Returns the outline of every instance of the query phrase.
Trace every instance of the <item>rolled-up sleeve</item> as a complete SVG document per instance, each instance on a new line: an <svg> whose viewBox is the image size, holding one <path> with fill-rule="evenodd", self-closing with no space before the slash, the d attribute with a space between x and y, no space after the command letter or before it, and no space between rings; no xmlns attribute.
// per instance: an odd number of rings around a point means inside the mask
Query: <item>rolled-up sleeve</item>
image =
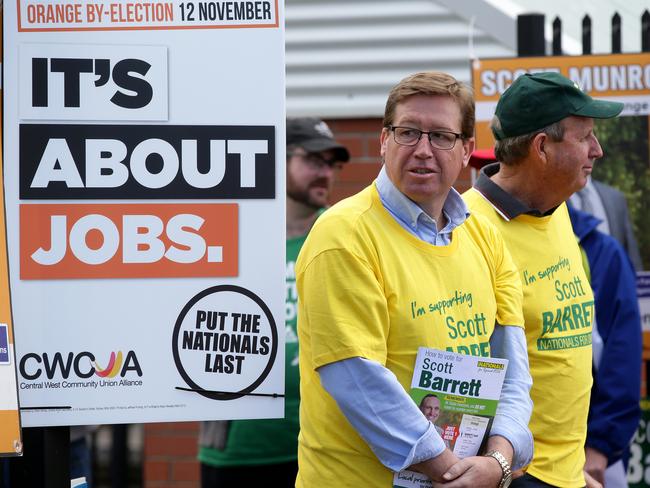
<svg viewBox="0 0 650 488"><path fill-rule="evenodd" d="M412 465L437 456L445 450L445 444L433 425L427 420L391 371L375 361L357 357L325 365L317 370L324 388L335 400L346 418L368 445L383 465L394 471L400 471Z"/></svg>
<svg viewBox="0 0 650 488"><path fill-rule="evenodd" d="M533 438L528 425L532 411L533 405L530 395L532 384L529 367L525 333L521 327L505 326L497 325L490 339L491 352L493 357L503 358L509 361L499 403L490 434L499 435L507 439L513 447L514 453L512 465L513 469L518 469L530 463L533 455Z"/></svg>

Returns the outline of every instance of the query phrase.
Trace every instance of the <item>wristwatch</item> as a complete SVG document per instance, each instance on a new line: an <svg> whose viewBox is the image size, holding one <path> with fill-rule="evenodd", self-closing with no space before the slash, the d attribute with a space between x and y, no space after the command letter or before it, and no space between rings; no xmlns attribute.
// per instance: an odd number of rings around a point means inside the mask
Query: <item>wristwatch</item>
<svg viewBox="0 0 650 488"><path fill-rule="evenodd" d="M497 488L507 488L511 483L512 479L512 475L511 466L503 455L497 450L493 450L485 454L485 456L494 458L498 462L501 467L502 471L502 477L499 484Z"/></svg>

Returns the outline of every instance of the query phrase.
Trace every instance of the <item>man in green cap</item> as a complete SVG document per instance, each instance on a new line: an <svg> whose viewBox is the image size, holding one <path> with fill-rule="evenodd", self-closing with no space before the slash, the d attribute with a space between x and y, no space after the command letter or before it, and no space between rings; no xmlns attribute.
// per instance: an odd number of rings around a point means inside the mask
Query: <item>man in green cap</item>
<svg viewBox="0 0 650 488"><path fill-rule="evenodd" d="M592 365L591 335L594 316L593 295L581 262L581 255L573 233L565 202L571 195L585 185L596 161L604 154L593 131L594 118L612 118L621 112L623 104L592 99L573 82L559 73L547 73L521 75L500 97L491 127L496 140L495 153L499 162L484 168L472 189L463 195L472 212L484 214L500 229L519 270L524 292L524 315L533 387L531 393L534 404L530 425L535 444L533 459L524 476L513 481L513 486L520 488L552 486L570 488L600 485L583 472Z"/></svg>

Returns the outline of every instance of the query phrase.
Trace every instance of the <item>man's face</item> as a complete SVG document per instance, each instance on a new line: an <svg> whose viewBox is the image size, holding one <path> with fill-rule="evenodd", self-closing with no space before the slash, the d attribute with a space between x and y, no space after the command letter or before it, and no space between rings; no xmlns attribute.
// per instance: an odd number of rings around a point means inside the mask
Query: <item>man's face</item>
<svg viewBox="0 0 650 488"><path fill-rule="evenodd" d="M602 149L593 131L594 123L592 118L570 116L563 120L564 130L564 139L560 142L547 142L546 148L549 160L546 182L551 185L559 185L555 188L563 189L568 196L585 186L592 171L595 160L603 156Z"/></svg>
<svg viewBox="0 0 650 488"><path fill-rule="evenodd" d="M296 201L317 209L325 206L328 202L329 195L337 172L342 167L343 163L334 160L334 151L325 151L314 153L307 153L303 148L295 148L287 162L287 196Z"/></svg>
<svg viewBox="0 0 650 488"><path fill-rule="evenodd" d="M437 202L443 203L449 191L461 171L467 164L474 145L474 138L465 141L457 140L452 150L443 150L435 148L429 143L428 137L424 134L415 146L406 146L397 144L391 131L385 127L381 134L381 154L385 163L387 174L395 186L404 194L427 212ZM461 133L461 115L459 106L453 98L446 96L415 95L407 98L396 106L394 118L392 123L394 127L405 126L425 131L439 130Z"/></svg>
<svg viewBox="0 0 650 488"><path fill-rule="evenodd" d="M432 423L436 422L440 414L440 400L436 397L427 397L420 406L420 409L427 419Z"/></svg>

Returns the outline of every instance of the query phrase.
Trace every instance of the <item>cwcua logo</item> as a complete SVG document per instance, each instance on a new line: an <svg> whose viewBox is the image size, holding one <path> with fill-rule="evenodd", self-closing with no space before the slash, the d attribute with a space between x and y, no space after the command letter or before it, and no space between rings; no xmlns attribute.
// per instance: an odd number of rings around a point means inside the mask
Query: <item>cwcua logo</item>
<svg viewBox="0 0 650 488"><path fill-rule="evenodd" d="M59 374L63 379L67 379L72 375L81 378L89 378L94 375L104 378L112 378L118 375L123 378L131 372L139 377L143 376L142 369L135 352L131 350L124 356L122 351L111 352L105 367L101 366L92 352L84 351L78 353L70 352L65 355L59 351L53 354L44 353L40 354L34 353L24 354L19 363L19 369L21 376L28 380L38 380L43 374L48 379L52 379Z"/></svg>

